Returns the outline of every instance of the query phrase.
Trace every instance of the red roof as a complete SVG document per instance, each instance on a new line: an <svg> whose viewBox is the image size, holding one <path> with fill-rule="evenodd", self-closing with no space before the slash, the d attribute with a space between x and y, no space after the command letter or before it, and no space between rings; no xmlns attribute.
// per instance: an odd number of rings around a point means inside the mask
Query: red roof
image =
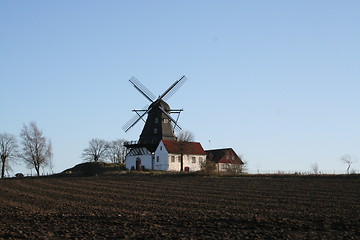
<svg viewBox="0 0 360 240"><path fill-rule="evenodd" d="M207 155L207 159L216 163L221 163L240 164L244 164L241 159L235 152L232 148L226 148L224 149L220 149L208 150L206 151Z"/></svg>
<svg viewBox="0 0 360 240"><path fill-rule="evenodd" d="M202 146L199 142L185 142L181 144L181 143L176 141L170 140L162 140L163 144L164 143L166 150L170 153L181 154L181 149L184 155L185 154L202 155L206 155L206 154Z"/></svg>

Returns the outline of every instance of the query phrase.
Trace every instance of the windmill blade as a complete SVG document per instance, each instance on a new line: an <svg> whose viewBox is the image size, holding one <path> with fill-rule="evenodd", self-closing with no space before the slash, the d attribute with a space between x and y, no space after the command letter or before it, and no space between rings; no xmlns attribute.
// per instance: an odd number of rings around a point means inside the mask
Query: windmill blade
<svg viewBox="0 0 360 240"><path fill-rule="evenodd" d="M183 75L183 76L168 88L159 98L165 101L167 101L180 87L184 84L187 79L185 75Z"/></svg>
<svg viewBox="0 0 360 240"><path fill-rule="evenodd" d="M182 128L178 125L173 123L173 127L174 131L178 132L182 130Z"/></svg>
<svg viewBox="0 0 360 240"><path fill-rule="evenodd" d="M137 122L139 122L152 108L147 109L149 110L144 111L144 113L140 115L137 111L137 115L133 116L122 128L125 132L129 131L131 128L137 124Z"/></svg>
<svg viewBox="0 0 360 240"><path fill-rule="evenodd" d="M122 128L125 132L129 131L132 127L136 125L143 117L144 116L148 113L149 110L143 113L143 114L139 116L140 115L136 115L127 122Z"/></svg>
<svg viewBox="0 0 360 240"><path fill-rule="evenodd" d="M183 110L184 109L170 109L169 112L170 114L173 113L177 114L176 120L176 124L174 123L173 122L173 127L175 131L179 131L182 130L177 124L178 121L181 113Z"/></svg>
<svg viewBox="0 0 360 240"><path fill-rule="evenodd" d="M181 130L183 129L176 123L178 122L174 120L170 115L171 114L169 114L160 106L159 105L159 109L172 121L174 125L174 129Z"/></svg>
<svg viewBox="0 0 360 240"><path fill-rule="evenodd" d="M149 90L137 79L133 76L129 79L129 80L136 89L151 102L155 102L154 101L156 98L154 94Z"/></svg>

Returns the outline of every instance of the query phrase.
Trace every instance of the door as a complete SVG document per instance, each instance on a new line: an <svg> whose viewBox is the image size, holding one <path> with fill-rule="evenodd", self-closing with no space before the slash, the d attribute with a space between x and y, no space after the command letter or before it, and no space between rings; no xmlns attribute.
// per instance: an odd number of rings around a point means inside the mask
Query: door
<svg viewBox="0 0 360 240"><path fill-rule="evenodd" d="M141 165L141 160L142 159L138 158L136 160L136 169L137 171L141 171L142 169L141 170L142 163Z"/></svg>

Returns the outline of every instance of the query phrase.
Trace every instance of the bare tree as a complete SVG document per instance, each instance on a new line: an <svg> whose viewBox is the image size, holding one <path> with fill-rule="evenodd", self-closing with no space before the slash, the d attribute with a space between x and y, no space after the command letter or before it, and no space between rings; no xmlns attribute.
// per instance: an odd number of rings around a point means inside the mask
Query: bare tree
<svg viewBox="0 0 360 240"><path fill-rule="evenodd" d="M190 131L182 131L178 134L177 138L177 142L179 147L180 153L180 171L183 171L183 159L184 153L190 150L189 147L190 149L191 144L188 144L194 141L194 134Z"/></svg>
<svg viewBox="0 0 360 240"><path fill-rule="evenodd" d="M312 168L310 169L314 172L313 173L317 175L319 172L319 168L317 163L312 163L310 167Z"/></svg>
<svg viewBox="0 0 360 240"><path fill-rule="evenodd" d="M351 155L347 154L346 154L344 155L339 159L342 161L342 162L348 165L347 170L347 174L351 173L350 172L350 170L351 164L355 162L355 161Z"/></svg>
<svg viewBox="0 0 360 240"><path fill-rule="evenodd" d="M4 178L6 169L9 169L9 165L10 161L15 159L18 153L18 147L16 137L13 135L5 133L1 133L3 134L0 134L0 146L1 166L1 178Z"/></svg>
<svg viewBox="0 0 360 240"><path fill-rule="evenodd" d="M105 161L108 156L108 153L109 145L105 140L94 138L96 139L91 139L89 142L89 147L83 150L82 157L85 161L94 162L101 162Z"/></svg>
<svg viewBox="0 0 360 240"><path fill-rule="evenodd" d="M244 156L239 156L243 163L241 167L241 172L244 173L248 172L248 164L249 166L248 160L243 157Z"/></svg>
<svg viewBox="0 0 360 240"><path fill-rule="evenodd" d="M28 166L30 169L35 168L37 175L40 176L40 168L49 165L53 156L52 149L51 141L44 136L42 132L37 126L35 122L30 122L28 126L24 124L20 134L20 136L22 139L22 152L20 156Z"/></svg>
<svg viewBox="0 0 360 240"><path fill-rule="evenodd" d="M108 143L108 151L109 157L112 163L124 163L125 157L127 153L127 149L124 145L125 140L123 139L117 139L119 140L115 140Z"/></svg>

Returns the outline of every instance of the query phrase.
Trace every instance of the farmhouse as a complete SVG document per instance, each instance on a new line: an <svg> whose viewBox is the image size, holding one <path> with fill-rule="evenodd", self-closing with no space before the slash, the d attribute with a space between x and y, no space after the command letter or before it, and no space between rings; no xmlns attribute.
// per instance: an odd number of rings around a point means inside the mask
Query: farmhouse
<svg viewBox="0 0 360 240"><path fill-rule="evenodd" d="M206 153L207 154L206 161L214 162L215 166L215 170L220 172L229 171L241 172L243 164L244 164L240 157L238 156L232 148L223 148L225 149L221 149L207 150Z"/></svg>
<svg viewBox="0 0 360 240"><path fill-rule="evenodd" d="M139 149L132 149L126 157L126 165L127 169L138 170L142 169L142 168L154 170L171 171L180 171L181 165L181 155L183 159L183 167L184 171L199 171L205 162L206 158L206 154L203 148L199 142L187 142L183 143L172 140L166 140L162 139L160 142L154 153L152 153L145 148Z"/></svg>
<svg viewBox="0 0 360 240"><path fill-rule="evenodd" d="M179 139L174 135L175 130L181 130L178 124L178 118L183 109L172 109L166 101L175 93L186 80L186 76L182 76L179 80L175 81L166 91L157 98L139 81L133 76L129 81L139 93L140 92L150 103L149 107L143 109L133 110L137 114L123 126L125 133L143 119L145 124L138 141L133 141L125 142L124 146L128 148L130 152L125 156L126 168L130 170L141 170L143 169L169 171L199 171L209 161L213 162L217 171L241 171L243 163L236 153L231 148L205 151L199 142L177 141ZM176 118L172 118L171 114L177 114ZM143 118L147 115L146 122Z"/></svg>

